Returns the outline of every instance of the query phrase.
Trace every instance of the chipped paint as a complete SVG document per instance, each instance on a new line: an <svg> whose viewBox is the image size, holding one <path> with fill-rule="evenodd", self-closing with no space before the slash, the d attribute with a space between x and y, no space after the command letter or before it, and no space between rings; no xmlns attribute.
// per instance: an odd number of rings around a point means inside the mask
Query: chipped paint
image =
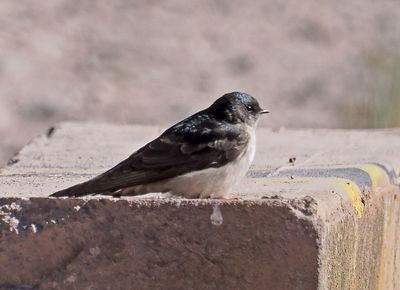
<svg viewBox="0 0 400 290"><path fill-rule="evenodd" d="M353 208L354 208L357 218L361 218L363 214L364 208L361 197L362 193L360 189L357 185L356 183L351 180L342 179L338 179L335 183L335 185L344 191L345 191Z"/></svg>
<svg viewBox="0 0 400 290"><path fill-rule="evenodd" d="M30 227L33 233L37 233L37 228L35 224L31 224L31 226Z"/></svg>
<svg viewBox="0 0 400 290"><path fill-rule="evenodd" d="M14 233L19 234L19 232L18 227L20 222L17 218L13 216L13 212L18 212L22 209L20 205L14 202L10 203L12 204L7 204L0 206L0 216L2 221L9 225L9 230L12 232L16 232Z"/></svg>
<svg viewBox="0 0 400 290"><path fill-rule="evenodd" d="M215 225L216 226L221 226L223 223L223 218L221 210L219 204L213 204L212 209L212 213L210 217L211 224Z"/></svg>

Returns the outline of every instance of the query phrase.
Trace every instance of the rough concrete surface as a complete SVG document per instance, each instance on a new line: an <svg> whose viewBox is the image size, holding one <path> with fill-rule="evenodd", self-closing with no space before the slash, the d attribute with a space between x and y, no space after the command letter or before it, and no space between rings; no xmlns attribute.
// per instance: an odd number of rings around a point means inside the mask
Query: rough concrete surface
<svg viewBox="0 0 400 290"><path fill-rule="evenodd" d="M0 289L361 289L400 289L400 205L398 179L400 166L400 130L351 131L337 130L258 130L258 149L255 162L248 175L234 191L238 200L192 200L168 197L158 194L118 199L98 196L78 199L46 198L49 194L59 189L84 180L110 167L162 132L160 128L145 126L123 126L83 123L63 123L23 148L0 173Z"/></svg>

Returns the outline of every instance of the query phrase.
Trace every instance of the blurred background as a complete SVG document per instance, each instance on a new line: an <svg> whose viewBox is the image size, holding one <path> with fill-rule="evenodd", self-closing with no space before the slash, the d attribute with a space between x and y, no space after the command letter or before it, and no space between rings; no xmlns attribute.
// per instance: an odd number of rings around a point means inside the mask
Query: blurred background
<svg viewBox="0 0 400 290"><path fill-rule="evenodd" d="M368 128L400 126L400 1L353 0L349 1L277 0L260 1L208 0L203 1L117 0L80 1L58 0L47 1L3 0L0 5L0 164L5 164L8 158L33 137L44 132L50 126L64 120L86 120L127 124L159 124L166 127L195 112L208 106L218 97L227 92L244 91L258 98L263 107L270 109L273 113L261 121L260 126L277 128L286 127L339 128Z"/></svg>

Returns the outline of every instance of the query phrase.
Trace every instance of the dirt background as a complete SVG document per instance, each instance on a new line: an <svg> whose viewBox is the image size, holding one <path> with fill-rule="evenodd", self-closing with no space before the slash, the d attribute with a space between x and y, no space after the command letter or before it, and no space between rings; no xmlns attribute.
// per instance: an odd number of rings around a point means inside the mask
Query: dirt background
<svg viewBox="0 0 400 290"><path fill-rule="evenodd" d="M274 112L261 122L260 126L277 127L383 127L399 125L400 75L400 1L353 0L349 1L256 1L218 0L196 1L121 0L77 1L57 0L41 2L3 0L0 4L0 163L4 164L10 156L33 137L52 125L63 120L89 120L129 124L133 123L169 125L207 106L223 93L236 90L248 92L258 98L262 105Z"/></svg>

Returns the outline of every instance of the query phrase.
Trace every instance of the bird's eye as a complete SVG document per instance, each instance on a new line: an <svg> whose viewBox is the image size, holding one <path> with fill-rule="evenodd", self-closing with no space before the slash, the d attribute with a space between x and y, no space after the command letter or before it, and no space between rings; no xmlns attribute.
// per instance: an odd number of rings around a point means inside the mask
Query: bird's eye
<svg viewBox="0 0 400 290"><path fill-rule="evenodd" d="M247 107L246 105L247 110L252 111L254 110L254 107L252 105L248 105Z"/></svg>

